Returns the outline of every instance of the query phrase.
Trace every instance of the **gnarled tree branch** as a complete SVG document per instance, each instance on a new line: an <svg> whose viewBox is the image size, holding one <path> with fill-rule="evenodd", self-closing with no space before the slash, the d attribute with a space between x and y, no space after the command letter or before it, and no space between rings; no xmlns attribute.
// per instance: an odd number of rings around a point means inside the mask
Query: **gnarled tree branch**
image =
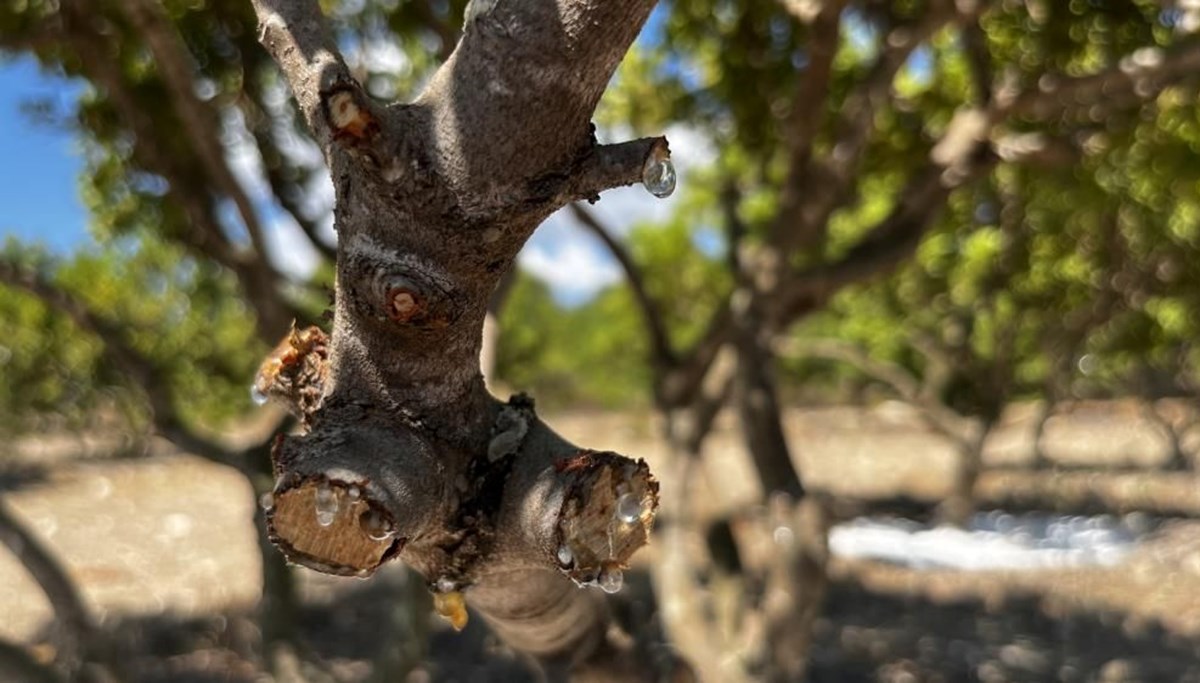
<svg viewBox="0 0 1200 683"><path fill-rule="evenodd" d="M520 247L542 220L565 203L643 179L648 164L666 164L666 141L657 137L601 147L593 138L590 117L610 77L653 6L652 0L472 2L459 45L414 103L383 106L368 100L346 72L314 0L255 0L264 43L279 63L330 163L336 191L339 242L333 331L318 356L298 352L279 367L283 379L313 388L296 404L308 432L278 440L273 452L277 481L268 521L273 540L294 562L335 574L368 575L388 559L400 558L429 579L438 610L458 626L466 617L463 596L512 646L583 679L649 680L653 665L627 666L634 652L613 633L603 603L573 584L593 584L611 592L620 588L621 569L647 538L657 503L657 486L642 462L580 448L558 437L536 417L531 401L520 396L503 405L487 394L479 370L480 339L488 301Z"/></svg>

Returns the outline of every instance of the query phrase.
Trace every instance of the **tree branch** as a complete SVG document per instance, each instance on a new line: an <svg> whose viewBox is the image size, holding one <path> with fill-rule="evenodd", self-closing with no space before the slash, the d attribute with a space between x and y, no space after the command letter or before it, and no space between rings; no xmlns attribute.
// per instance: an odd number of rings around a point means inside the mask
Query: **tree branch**
<svg viewBox="0 0 1200 683"><path fill-rule="evenodd" d="M57 624L63 628L65 643L61 651L60 658L68 671L75 675L87 663L94 662L116 673L108 643L92 618L74 584L64 569L45 546L14 516L4 501L0 499L0 543L13 554L42 590L51 606ZM26 668L28 664L17 657L7 657L11 663ZM0 656L0 663L6 658Z"/></svg>
<svg viewBox="0 0 1200 683"><path fill-rule="evenodd" d="M45 665L35 659L24 647L0 638L0 675L4 676L6 680L12 680L24 683L69 683L53 667Z"/></svg>
<svg viewBox="0 0 1200 683"><path fill-rule="evenodd" d="M828 159L813 159L810 154L802 166L789 168L789 179L783 190L785 197L772 223L770 243L785 254L815 244L822 240L830 216L852 196L853 180L874 128L876 112L888 98L896 75L913 51L941 27L957 18L953 4L945 0L937 0L914 26L894 26L887 32L881 52L867 75L843 103L841 116L836 124L833 152Z"/></svg>
<svg viewBox="0 0 1200 683"><path fill-rule="evenodd" d="M1000 110L1009 117L1024 117L1043 120L1062 115L1082 106L1081 102L1119 102L1123 97L1140 102L1152 98L1166 86L1193 75L1200 69L1200 41L1192 39L1169 49L1153 47L1143 48L1121 59L1118 65L1095 74L1079 77L1066 77L1047 74L1040 78L1036 88L1017 93L1004 92L999 99Z"/></svg>
<svg viewBox="0 0 1200 683"><path fill-rule="evenodd" d="M6 260L0 259L0 283L21 289L35 296L47 305L67 316L80 328L93 334L101 340L104 356L145 392L155 428L158 433L184 450L221 463L230 464L236 459L228 450L189 429L178 416L170 390L161 371L154 362L129 345L119 329L94 313L74 297L38 274L22 269Z"/></svg>
<svg viewBox="0 0 1200 683"><path fill-rule="evenodd" d="M175 158L156 143L159 126L129 91L119 66L118 59L109 48L106 37L99 33L86 4L82 1L63 5L61 13L65 40L77 52L85 70L94 82L102 88L123 122L135 136L134 155L141 167L166 179L168 183L168 195L183 211L187 218L181 240L192 249L228 268L237 276L243 292L254 309L260 337L267 341L277 338L296 316L294 310L283 302L275 289L277 282L269 269L259 266L265 255L258 252L236 251L217 222L208 198L209 190L187 166L188 160Z"/></svg>
<svg viewBox="0 0 1200 683"><path fill-rule="evenodd" d="M313 1L255 0L264 43L280 63L330 163L337 197L338 267L333 329L323 353L329 358L311 411L302 413L307 433L280 439L272 450L277 481L267 522L274 541L292 561L334 574L367 575L391 558L401 559L429 579L438 611L460 626L465 618L464 595L512 645L580 678L599 673L619 680L623 650L598 601L572 587L571 581L617 591L627 558L646 541L657 503L657 486L642 462L579 448L556 436L535 416L531 400L519 396L502 405L486 392L479 369L480 342L487 303L520 247L540 222L563 203L640 179L648 162L665 163L668 151L661 137L598 147L589 124L597 101L653 5L652 0L471 2L462 40L414 104L384 107L368 102L348 77ZM307 354L297 353L293 369L308 368ZM636 669L644 679L654 670L644 661Z"/></svg>
<svg viewBox="0 0 1200 683"><path fill-rule="evenodd" d="M812 172L812 150L827 110L827 99L833 63L840 37L841 14L845 3L841 0L832 0L822 4L818 13L810 22L806 65L792 103L788 133L788 173L783 185L775 230L782 230L784 225L794 227L794 220L809 190L806 183Z"/></svg>
<svg viewBox="0 0 1200 683"><path fill-rule="evenodd" d="M330 146L341 130L363 127L362 134L369 123L360 109L366 108L366 97L348 69L316 0L252 0L259 22L259 39L280 67L314 136L328 157ZM347 94L338 107L333 107L330 101L339 91Z"/></svg>
<svg viewBox="0 0 1200 683"><path fill-rule="evenodd" d="M669 162L670 153L666 138L661 136L640 139L614 144L593 146L590 153L582 158L574 172L565 196L559 201L564 203L583 199L593 203L599 199L600 192L610 189L645 182L647 166L660 162Z"/></svg>
<svg viewBox="0 0 1200 683"><path fill-rule="evenodd" d="M439 127L436 132L438 152L455 172L448 179L456 191L487 197L517 178L543 183L569 173L576 159L585 158L593 147L590 118L613 72L655 4L653 0L611 0L601 3L578 0L559 0L543 2L473 2L466 18L463 39L415 103L428 109ZM497 177L494 168L506 168L505 177ZM530 112L536 112L535 125L531 125Z"/></svg>
<svg viewBox="0 0 1200 683"><path fill-rule="evenodd" d="M779 296L768 301L774 325L779 328L822 304L843 287L890 271L904 261L914 250L943 207L946 199L953 189L990 171L997 160L988 143L966 139L960 151L953 153L946 151L942 163L931 159L927 166L916 173L898 196L897 204L888 216L868 232L866 237L837 260L794 274L780 286Z"/></svg>
<svg viewBox="0 0 1200 683"><path fill-rule="evenodd" d="M962 18L962 42L965 50L975 92L975 102L978 107L985 109L991 106L993 98L993 70L986 35L980 25L978 13L974 12Z"/></svg>
<svg viewBox="0 0 1200 683"><path fill-rule="evenodd" d="M842 11L846 0L830 0L821 4L819 12L809 24L809 43L806 50L807 62L794 98L789 119L790 155L790 168L797 169L807 164L811 156L813 145L826 111L826 102L831 78L833 61L839 44Z"/></svg>
<svg viewBox="0 0 1200 683"><path fill-rule="evenodd" d="M161 5L154 0L122 0L118 5L154 55L158 70L171 97L174 111L184 125L202 166L216 187L233 201L252 244L259 257L259 267L273 273L267 254L267 249L258 215L245 191L235 178L223 155L224 146L218 128L217 113L210 104L201 100L196 93L190 54Z"/></svg>
<svg viewBox="0 0 1200 683"><path fill-rule="evenodd" d="M439 56L443 61L448 58L455 48L460 37L460 32L450 19L441 17L434 8L432 0L420 0L407 4L420 18L424 23L436 33L440 41Z"/></svg>
<svg viewBox="0 0 1200 683"><path fill-rule="evenodd" d="M874 358L860 348L840 341L823 339L796 341L780 339L775 344L781 353L794 357L820 358L847 364L868 377L889 387L900 399L917 409L929 426L962 447L968 443L972 434L966 420L943 405L924 391L921 382L909 372L899 365Z"/></svg>
<svg viewBox="0 0 1200 683"><path fill-rule="evenodd" d="M674 358L660 308L647 291L642 273L626 249L592 213L576 202L570 205L573 216L603 243L622 268L629 286L640 311L651 343L652 359L655 364L668 367L673 364Z"/></svg>
<svg viewBox="0 0 1200 683"><path fill-rule="evenodd" d="M308 216L302 207L300 200L301 193L293 180L287 176L285 170L290 162L278 147L272 134L269 116L254 98L247 93L240 98L243 111L263 159L264 170L274 195L300 228L314 248L331 263L336 260L336 248L320 236L317 222Z"/></svg>

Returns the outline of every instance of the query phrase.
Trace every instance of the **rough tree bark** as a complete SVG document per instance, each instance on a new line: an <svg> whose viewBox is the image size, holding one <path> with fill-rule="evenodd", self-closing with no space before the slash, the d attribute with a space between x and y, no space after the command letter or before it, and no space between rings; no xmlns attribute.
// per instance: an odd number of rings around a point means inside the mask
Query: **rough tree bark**
<svg viewBox="0 0 1200 683"><path fill-rule="evenodd" d="M468 9L462 40L414 103L385 105L370 99L349 73L314 0L255 0L262 42L279 63L331 168L336 190L337 286L332 335L298 331L266 362L255 386L289 406L300 418L307 433L279 439L273 451L277 482L267 520L274 542L296 563L334 574L366 576L394 557L422 572L435 594L435 607L459 627L465 618L464 597L508 644L539 659L554 677L568 674L579 680L651 680L655 671L612 627L602 595L575 584L596 584L610 592L620 588L622 567L647 538L657 504L657 485L643 462L569 445L537 418L530 400L517 396L504 405L488 395L479 368L481 334L488 301L522 244L546 216L571 200L596 198L602 190L646 180L653 192L669 161L665 138L651 138L603 147L595 142L589 120L606 84L654 4L652 0L521 2L474 1Z"/></svg>

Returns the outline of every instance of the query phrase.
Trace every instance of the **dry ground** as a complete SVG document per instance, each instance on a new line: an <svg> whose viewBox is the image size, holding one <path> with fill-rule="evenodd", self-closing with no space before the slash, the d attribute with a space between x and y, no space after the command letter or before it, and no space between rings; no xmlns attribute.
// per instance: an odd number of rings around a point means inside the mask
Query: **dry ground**
<svg viewBox="0 0 1200 683"><path fill-rule="evenodd" d="M1165 520L1127 562L1115 568L1014 572L917 571L868 562L834 561L835 584L819 628L811 678L820 681L1043 681L1200 680L1200 522ZM250 615L260 587L250 488L236 472L193 457L160 453L112 458L103 455L117 444L56 437L15 444L0 473L0 494L58 554L80 585L88 603L105 622L127 632L148 680L256 680L250 655L256 635ZM810 485L850 497L937 499L946 493L953 473L954 453L947 444L920 428L911 413L896 405L868 412L852 409L793 410L787 428ZM346 680L365 678L378 599L372 600L372 582L332 580L301 572L308 607L302 625L316 648ZM1063 463L1154 466L1166 456L1162 439L1125 405L1091 406L1050 425L1050 455ZM1072 472L1050 476L1005 472L988 476L980 491L1009 494L1035 486L1100 490L1118 509L1135 509L1139 501L1169 499L1200 512L1200 494L1191 474ZM664 454L651 417L582 413L553 416L549 421L576 442L645 457L661 473ZM435 680L515 680L521 667L474 624L462 637L439 632L433 659L449 663L436 670ZM0 553L0 637L32 644L45 640L52 617L39 591L10 556ZM708 498L728 510L754 503L758 493L731 426L724 422L712 440ZM1015 410L1009 425L990 442L987 457L992 464L1021 462L1029 457L1029 411ZM347 601L338 609L327 608L337 597ZM671 482L664 481L662 495L672 495Z"/></svg>

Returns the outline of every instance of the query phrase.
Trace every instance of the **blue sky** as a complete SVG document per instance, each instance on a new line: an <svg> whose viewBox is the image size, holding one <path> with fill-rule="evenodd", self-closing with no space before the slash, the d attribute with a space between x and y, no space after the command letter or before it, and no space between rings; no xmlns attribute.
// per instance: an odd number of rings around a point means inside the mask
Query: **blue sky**
<svg viewBox="0 0 1200 683"><path fill-rule="evenodd" d="M79 83L40 72L35 59L22 57L0 61L0 207L0 232L5 237L15 235L24 241L40 242L59 252L68 252L87 240L86 215L78 190L78 177L83 165L81 152L71 130L36 122L20 108L25 102L45 100L53 103L55 112L70 112L83 87Z"/></svg>
<svg viewBox="0 0 1200 683"><path fill-rule="evenodd" d="M50 102L53 111L69 119L86 84L42 71L31 57L0 59L0 207L0 241L10 236L45 245L61 255L90 245L86 211L80 198L78 178L83 168L82 151L73 131L65 126L35 121L21 106L33 101ZM576 305L587 300L601 288L621 281L620 269L599 243L565 214L557 214L538 230L521 255L522 268L548 282L561 304ZM229 158L236 174L261 208L267 227L272 259L286 270L302 273L311 268L316 254L287 247L302 241L294 238L295 224L279 210L261 178L260 160L252 147L229 151ZM665 200L655 199L639 186L607 192L593 210L618 234L623 234L640 221L664 219L676 207L680 192ZM668 130L682 186L691 168L712 160L711 146L689 129ZM661 6L653 15L640 40L660 40L665 11ZM637 137L662 131L625 131L613 138ZM332 186L314 189L314 196L331 194Z"/></svg>

